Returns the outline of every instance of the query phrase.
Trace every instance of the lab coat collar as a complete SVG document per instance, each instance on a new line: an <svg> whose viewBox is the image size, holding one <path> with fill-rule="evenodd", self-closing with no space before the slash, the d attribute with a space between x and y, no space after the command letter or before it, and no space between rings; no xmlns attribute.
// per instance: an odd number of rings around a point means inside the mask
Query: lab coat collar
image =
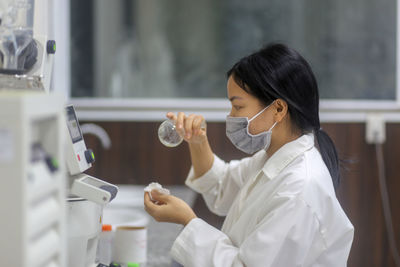
<svg viewBox="0 0 400 267"><path fill-rule="evenodd" d="M287 165L300 155L314 146L314 134L312 133L303 135L294 141L288 143L283 146L270 157L265 164L263 168L263 171L268 178L272 179L278 175Z"/></svg>

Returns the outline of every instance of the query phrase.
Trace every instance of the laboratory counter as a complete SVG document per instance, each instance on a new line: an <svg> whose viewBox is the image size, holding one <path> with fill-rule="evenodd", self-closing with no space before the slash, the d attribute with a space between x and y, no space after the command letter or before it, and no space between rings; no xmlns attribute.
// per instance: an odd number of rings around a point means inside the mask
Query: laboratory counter
<svg viewBox="0 0 400 267"><path fill-rule="evenodd" d="M143 198L145 185L118 185L119 191L115 199L103 209L103 223L115 226L147 226L147 262L146 267L162 267L179 266L171 258L169 253L174 241L184 226L170 223L161 223L156 221L144 211ZM171 194L183 200L192 207L196 199L197 193L183 185L165 186L170 190Z"/></svg>

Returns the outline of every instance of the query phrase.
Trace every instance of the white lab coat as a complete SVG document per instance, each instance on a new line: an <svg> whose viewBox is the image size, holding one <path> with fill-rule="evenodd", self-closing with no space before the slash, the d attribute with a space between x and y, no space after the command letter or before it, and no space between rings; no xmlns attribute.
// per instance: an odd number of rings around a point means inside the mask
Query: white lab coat
<svg viewBox="0 0 400 267"><path fill-rule="evenodd" d="M263 150L250 157L227 163L215 156L212 168L200 178L195 179L192 168L185 183L193 189L202 194L210 210L219 215L227 215L221 230L215 228L198 218L192 220L182 231L174 243L171 252L172 257L178 262L187 267L226 267L230 266L265 267L274 266L283 267L310 266L337 267L346 265L353 238L354 228L341 207L336 197L329 172L314 144L314 136L310 134L302 136L296 140L285 145L269 158Z"/></svg>

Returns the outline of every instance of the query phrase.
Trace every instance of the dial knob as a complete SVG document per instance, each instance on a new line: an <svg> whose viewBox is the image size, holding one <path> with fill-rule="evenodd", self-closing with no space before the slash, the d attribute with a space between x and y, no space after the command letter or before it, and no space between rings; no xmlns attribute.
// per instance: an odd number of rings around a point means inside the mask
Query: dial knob
<svg viewBox="0 0 400 267"><path fill-rule="evenodd" d="M91 149L87 149L85 152L85 157L87 162L90 164L95 162L95 157L93 151Z"/></svg>

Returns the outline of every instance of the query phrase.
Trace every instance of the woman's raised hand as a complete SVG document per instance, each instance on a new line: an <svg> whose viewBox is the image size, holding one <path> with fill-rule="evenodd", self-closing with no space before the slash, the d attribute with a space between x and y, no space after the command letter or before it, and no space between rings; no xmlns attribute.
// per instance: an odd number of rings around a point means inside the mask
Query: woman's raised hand
<svg viewBox="0 0 400 267"><path fill-rule="evenodd" d="M179 112L177 115L172 112L168 112L167 117L172 120L175 121L176 131L183 137L186 142L194 144L200 144L207 140L205 121L204 117L200 115L191 114L187 116L183 112Z"/></svg>

